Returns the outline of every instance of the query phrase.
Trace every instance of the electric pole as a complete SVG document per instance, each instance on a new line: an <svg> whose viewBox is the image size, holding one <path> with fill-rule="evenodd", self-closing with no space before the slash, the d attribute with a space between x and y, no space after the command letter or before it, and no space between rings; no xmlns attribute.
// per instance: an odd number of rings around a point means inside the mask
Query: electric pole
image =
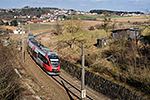
<svg viewBox="0 0 150 100"><path fill-rule="evenodd" d="M41 24L40 23L42 22L39 22L39 33L40 35L41 28Z"/></svg>
<svg viewBox="0 0 150 100"><path fill-rule="evenodd" d="M30 21L29 23L29 34L30 32Z"/></svg>
<svg viewBox="0 0 150 100"><path fill-rule="evenodd" d="M84 80L85 74L84 61L85 61L84 56L85 56L84 51L84 45L82 45L82 67L81 80L81 100L85 100L86 94L86 90L84 90L84 84L85 86Z"/></svg>
<svg viewBox="0 0 150 100"><path fill-rule="evenodd" d="M22 26L22 54L23 64L24 62L24 57L25 59L24 55L25 51L24 53L24 37L23 28L23 24Z"/></svg>
<svg viewBox="0 0 150 100"><path fill-rule="evenodd" d="M20 47L20 33L21 29L20 31L20 25L18 25L18 47Z"/></svg>

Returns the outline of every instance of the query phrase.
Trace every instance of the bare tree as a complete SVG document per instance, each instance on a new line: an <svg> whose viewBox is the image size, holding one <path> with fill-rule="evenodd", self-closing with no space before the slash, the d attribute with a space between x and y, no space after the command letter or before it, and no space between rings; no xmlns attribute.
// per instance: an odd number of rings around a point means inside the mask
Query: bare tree
<svg viewBox="0 0 150 100"><path fill-rule="evenodd" d="M81 20L74 20L72 16L72 19L68 21L66 21L66 22L63 29L65 32L71 34L70 37L67 37L67 34L66 37L63 38L63 42L64 40L69 46L70 44L70 48L74 48L73 47L74 42L82 36L84 35L84 31L81 24Z"/></svg>
<svg viewBox="0 0 150 100"><path fill-rule="evenodd" d="M103 20L103 24L102 25L108 37L108 32L110 28L110 25L109 27L111 20L111 18L110 18L108 13L106 12L104 12Z"/></svg>

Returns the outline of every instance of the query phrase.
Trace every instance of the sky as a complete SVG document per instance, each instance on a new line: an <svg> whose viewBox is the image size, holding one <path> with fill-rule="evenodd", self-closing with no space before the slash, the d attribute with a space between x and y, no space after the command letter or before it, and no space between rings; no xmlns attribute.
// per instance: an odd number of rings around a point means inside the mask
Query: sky
<svg viewBox="0 0 150 100"><path fill-rule="evenodd" d="M147 9L150 13L150 0L0 0L0 8L6 9L15 8L23 8L24 6L37 7L54 7L62 9L73 9L77 11L84 11L88 12L88 11L96 9L99 10L105 10L122 11L138 11L145 12Z"/></svg>

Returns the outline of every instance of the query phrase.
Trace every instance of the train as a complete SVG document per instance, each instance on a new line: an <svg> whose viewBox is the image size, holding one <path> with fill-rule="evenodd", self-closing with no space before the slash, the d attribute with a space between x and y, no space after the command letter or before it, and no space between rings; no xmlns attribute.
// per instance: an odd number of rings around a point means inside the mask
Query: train
<svg viewBox="0 0 150 100"><path fill-rule="evenodd" d="M61 63L60 58L56 52L54 52L47 47L43 45L37 41L32 33L29 33L27 37L27 50L28 52L32 57L38 64L43 70L44 68L44 72L45 70L47 74L52 76L56 76L60 75L60 65Z"/></svg>

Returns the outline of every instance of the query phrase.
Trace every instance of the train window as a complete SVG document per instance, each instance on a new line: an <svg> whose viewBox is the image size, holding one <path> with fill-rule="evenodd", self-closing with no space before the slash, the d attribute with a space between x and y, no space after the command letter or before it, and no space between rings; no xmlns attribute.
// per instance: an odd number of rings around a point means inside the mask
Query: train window
<svg viewBox="0 0 150 100"><path fill-rule="evenodd" d="M45 56L44 56L40 53L38 53L38 57L45 63L49 65L48 61Z"/></svg>
<svg viewBox="0 0 150 100"><path fill-rule="evenodd" d="M31 51L33 50L31 48L28 44L28 50Z"/></svg>
<svg viewBox="0 0 150 100"><path fill-rule="evenodd" d="M56 55L50 55L47 57L49 57L51 65L53 66L51 67L58 67L59 65L59 57Z"/></svg>
<svg viewBox="0 0 150 100"><path fill-rule="evenodd" d="M33 52L33 56L36 58L37 58L37 54L34 50Z"/></svg>
<svg viewBox="0 0 150 100"><path fill-rule="evenodd" d="M43 61L43 57L41 53L38 53L38 57Z"/></svg>
<svg viewBox="0 0 150 100"><path fill-rule="evenodd" d="M38 53L38 58L41 58L40 53Z"/></svg>
<svg viewBox="0 0 150 100"><path fill-rule="evenodd" d="M49 65L49 63L46 57L44 56L40 53L38 53L39 60L40 58L45 64Z"/></svg>

